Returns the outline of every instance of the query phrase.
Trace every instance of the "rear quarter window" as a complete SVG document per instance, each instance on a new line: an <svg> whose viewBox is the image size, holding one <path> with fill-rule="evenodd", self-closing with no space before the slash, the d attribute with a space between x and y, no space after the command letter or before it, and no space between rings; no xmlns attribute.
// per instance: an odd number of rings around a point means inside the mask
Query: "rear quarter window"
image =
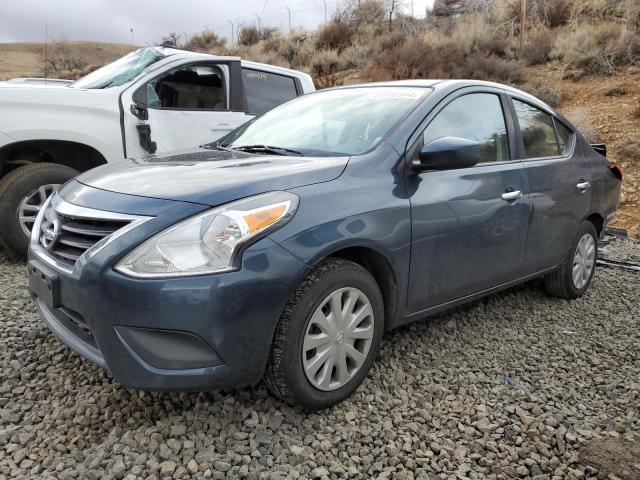
<svg viewBox="0 0 640 480"><path fill-rule="evenodd" d="M570 141L573 134L571 130L558 120L554 119L555 124L558 138L559 150L562 155L567 154L570 147Z"/></svg>
<svg viewBox="0 0 640 480"><path fill-rule="evenodd" d="M284 102L297 96L298 94L294 78L282 75L251 69L243 69L243 79L247 100L248 112L253 115L259 115Z"/></svg>

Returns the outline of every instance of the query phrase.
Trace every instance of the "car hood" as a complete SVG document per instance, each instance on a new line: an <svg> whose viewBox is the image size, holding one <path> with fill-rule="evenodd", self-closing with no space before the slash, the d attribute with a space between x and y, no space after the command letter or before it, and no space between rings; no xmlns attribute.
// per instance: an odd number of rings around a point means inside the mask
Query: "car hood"
<svg viewBox="0 0 640 480"><path fill-rule="evenodd" d="M93 169L77 177L76 181L91 187L124 194L196 203L215 206L240 198L270 191L289 189L306 185L330 181L340 176L347 164L349 157L311 157L254 155L245 153L200 149L196 151L181 152L166 156L153 156L142 159L125 160Z"/></svg>

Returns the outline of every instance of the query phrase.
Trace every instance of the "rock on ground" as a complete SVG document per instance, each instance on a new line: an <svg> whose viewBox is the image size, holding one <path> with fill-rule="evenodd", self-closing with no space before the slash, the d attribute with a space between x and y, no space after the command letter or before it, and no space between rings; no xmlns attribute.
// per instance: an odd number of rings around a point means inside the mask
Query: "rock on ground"
<svg viewBox="0 0 640 480"><path fill-rule="evenodd" d="M629 271L599 268L592 286L584 298L571 302L547 297L533 286L522 286L388 333L369 377L351 399L327 411L310 415L291 408L270 396L264 386L226 392L194 394L147 393L125 389L104 372L59 343L36 317L26 285L24 265L0 259L0 379L0 479L19 478L306 478L512 478L516 477L549 478L640 477L640 465L631 463L620 468L589 456L597 442L611 439L637 447L640 437L640 275ZM624 250L640 256L640 244L625 242Z"/></svg>

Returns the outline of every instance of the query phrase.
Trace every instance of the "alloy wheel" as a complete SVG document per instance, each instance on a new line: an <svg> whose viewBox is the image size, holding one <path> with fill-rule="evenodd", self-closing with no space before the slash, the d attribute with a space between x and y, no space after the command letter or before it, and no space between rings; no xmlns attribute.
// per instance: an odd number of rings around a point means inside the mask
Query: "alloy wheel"
<svg viewBox="0 0 640 480"><path fill-rule="evenodd" d="M18 217L20 226L24 234L28 237L31 235L32 228L37 216L48 197L59 190L60 185L56 184L48 184L41 186L37 189L29 193L21 202L18 208Z"/></svg>
<svg viewBox="0 0 640 480"><path fill-rule="evenodd" d="M593 236L590 234L584 234L580 239L576 248L573 261L572 276L574 287L579 290L583 288L587 283L593 270L595 263L595 242Z"/></svg>
<svg viewBox="0 0 640 480"><path fill-rule="evenodd" d="M356 288L349 287L338 289L328 295L314 312L307 326L303 340L302 361L306 377L315 388L325 391L337 390L347 384L361 368L367 358L374 334L374 323L373 310L370 300L362 291Z"/></svg>

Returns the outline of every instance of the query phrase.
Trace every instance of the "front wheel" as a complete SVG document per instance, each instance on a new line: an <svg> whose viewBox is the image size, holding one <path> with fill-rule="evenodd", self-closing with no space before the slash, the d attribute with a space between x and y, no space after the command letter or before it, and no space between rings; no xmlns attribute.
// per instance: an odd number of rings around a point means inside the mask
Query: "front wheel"
<svg viewBox="0 0 640 480"><path fill-rule="evenodd" d="M551 274L544 277L544 289L550 295L568 299L575 299L580 297L585 293L591 282L595 269L598 247L598 240L596 228L591 222L583 221L582 225L563 262L557 270Z"/></svg>
<svg viewBox="0 0 640 480"><path fill-rule="evenodd" d="M349 397L366 377L380 344L384 326L384 310L381 292L373 276L358 264L342 259L328 259L315 268L303 281L288 303L277 327L265 376L265 382L273 393L288 403L309 410L318 410L327 408Z"/></svg>
<svg viewBox="0 0 640 480"><path fill-rule="evenodd" d="M5 176L0 183L0 244L6 249L9 254L22 258L26 256L30 233L36 217L47 198L57 190L61 184L78 174L76 170L62 165L47 163L34 163L17 168Z"/></svg>

